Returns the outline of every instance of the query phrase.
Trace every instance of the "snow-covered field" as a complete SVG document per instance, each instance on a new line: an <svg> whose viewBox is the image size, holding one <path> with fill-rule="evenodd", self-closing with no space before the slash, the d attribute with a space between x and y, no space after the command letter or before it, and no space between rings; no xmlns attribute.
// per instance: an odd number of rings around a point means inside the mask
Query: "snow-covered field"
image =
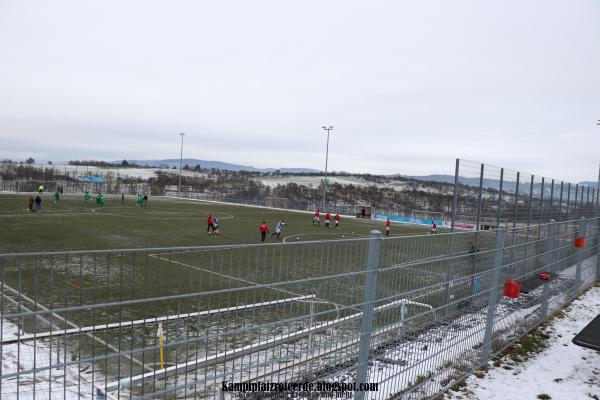
<svg viewBox="0 0 600 400"><path fill-rule="evenodd" d="M66 172L70 175L85 176L89 174L94 175L103 175L109 173L113 174L115 176L126 177L145 179L156 177L156 172L180 174L178 169L158 168L104 168L92 166L59 165L39 165L39 164L34 167L43 168L53 168L61 172ZM196 176L204 176L206 175L191 171L182 170L182 175L191 177Z"/></svg>
<svg viewBox="0 0 600 400"><path fill-rule="evenodd" d="M415 400L434 395L440 391L453 385L459 377L478 367L485 330L487 308L473 308L471 312L464 314L447 324L429 329L415 337L399 342L395 345L383 350L370 365L368 370L369 382L379 382L379 392L369 394L369 398L385 399L391 396L399 396L403 399ZM494 346L502 346L513 341L539 322L540 302L543 286L540 286L526 294L522 294L518 299L502 298L497 306L494 319L493 338ZM567 292L573 287L576 265L572 265L558 273L550 285L549 313L558 310L568 301ZM582 278L584 287L591 285L595 278L596 256L584 260L582 264ZM579 330L596 315L600 312L600 296L591 303L596 304L595 309L583 318L583 323L569 329L574 332ZM349 371L340 375L334 374L332 380L353 381L355 371ZM518 389L513 397L500 395L497 399L535 399L535 397L518 396ZM542 375L547 375L557 360L549 360ZM500 385L515 385L515 380L510 384L511 371L507 371L507 377ZM470 397L456 397L469 400L493 398L485 395ZM567 330L557 330L570 341L575 334L567 334ZM600 373L600 358L597 358L596 367L591 373ZM551 378L566 379L566 375Z"/></svg>
<svg viewBox="0 0 600 400"><path fill-rule="evenodd" d="M303 185L315 187L318 187L321 183L323 176L264 176L259 179L265 186L274 187L278 185L285 185L289 183L295 183L299 185ZM397 190L402 190L404 183L400 182L396 182L388 184L380 184L369 181L353 176L344 176L340 177L336 176L330 176L327 178L328 184L336 183L341 185L370 186L374 185L380 187L392 187Z"/></svg>
<svg viewBox="0 0 600 400"><path fill-rule="evenodd" d="M0 374L6 376L19 372L18 376L2 379L0 386L0 396L1 400L10 399L36 399L43 400L93 398L104 381L98 371L94 373L90 366L80 369L78 364L56 368L47 368L41 371L26 373L36 368L46 367L71 361L71 355L56 352L56 339L52 348L41 340L19 343L1 345L1 360L2 366ZM18 337L18 327L12 323L5 320L2 325L2 339L6 340ZM93 377L99 385L92 384Z"/></svg>
<svg viewBox="0 0 600 400"><path fill-rule="evenodd" d="M547 341L548 348L524 362L516 364L505 359L512 369L505 369L506 364L502 367L492 368L482 379L472 375L466 381L466 386L456 392L450 391L445 399L460 400L488 399L492 400L517 399L550 399L557 400L600 399L600 352L587 349L574 345L571 341L575 335L600 313L600 285L596 285L567 307L563 316L556 318L541 329L550 337Z"/></svg>

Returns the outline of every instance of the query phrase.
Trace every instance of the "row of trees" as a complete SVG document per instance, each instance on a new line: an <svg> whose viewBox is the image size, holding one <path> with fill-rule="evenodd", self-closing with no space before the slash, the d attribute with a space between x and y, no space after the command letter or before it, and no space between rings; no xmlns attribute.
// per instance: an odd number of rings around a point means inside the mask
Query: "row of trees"
<svg viewBox="0 0 600 400"><path fill-rule="evenodd" d="M426 183L399 177L392 178L367 174L358 177L369 184L356 185L333 182L328 183L328 202L334 205L365 205L407 214L414 209L449 212L452 202L451 185L437 182ZM322 184L316 187L291 182L286 184L271 187L263 184L260 179L263 173L251 171L227 171L215 169L204 169L199 165L184 165L183 170L198 173L193 176L182 175L181 180L182 186L191 187L193 191L219 193L232 199L254 201L258 201L268 196L285 198L298 203L319 203L322 198ZM29 163L18 164L8 161L3 163L0 173L0 178L4 180L73 180L73 178L52 167L36 167L32 158ZM125 184L136 184L145 183L156 188L156 192L163 193L166 186L178 186L180 174L157 171L154 177L147 179L123 176L118 179L108 171L104 181ZM115 167L117 164L91 160L75 160L68 163L72 165L87 165L99 167ZM141 167L123 160L118 167ZM403 190L396 190L392 184L402 182ZM305 176L312 174L292 174Z"/></svg>

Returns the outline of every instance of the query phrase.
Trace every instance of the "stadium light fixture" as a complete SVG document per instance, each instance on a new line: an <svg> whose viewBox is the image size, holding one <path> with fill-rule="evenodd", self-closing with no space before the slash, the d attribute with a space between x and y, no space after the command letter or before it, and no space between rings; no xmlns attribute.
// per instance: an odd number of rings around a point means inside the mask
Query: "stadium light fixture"
<svg viewBox="0 0 600 400"><path fill-rule="evenodd" d="M327 185L327 181L328 159L328 155L329 141L331 129L332 131L334 127L330 125L331 126L322 126L322 129L326 131L327 133L326 157L325 170L324 184L323 189L323 194L322 207L321 207L324 212L326 204Z"/></svg>
<svg viewBox="0 0 600 400"><path fill-rule="evenodd" d="M182 161L183 143L183 139L185 135L186 134L182 132L180 133L181 139L180 157L179 176L178 195L178 197L181 197L181 186L182 166Z"/></svg>

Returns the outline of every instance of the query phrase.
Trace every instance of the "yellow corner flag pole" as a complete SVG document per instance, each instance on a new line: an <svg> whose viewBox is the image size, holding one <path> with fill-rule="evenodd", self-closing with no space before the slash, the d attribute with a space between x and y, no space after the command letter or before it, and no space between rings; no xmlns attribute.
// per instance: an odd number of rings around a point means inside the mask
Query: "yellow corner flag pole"
<svg viewBox="0 0 600 400"><path fill-rule="evenodd" d="M160 368L164 370L164 351L163 347L164 341L164 337L162 325L162 321L158 326L157 335L159 339L159 344L160 364Z"/></svg>

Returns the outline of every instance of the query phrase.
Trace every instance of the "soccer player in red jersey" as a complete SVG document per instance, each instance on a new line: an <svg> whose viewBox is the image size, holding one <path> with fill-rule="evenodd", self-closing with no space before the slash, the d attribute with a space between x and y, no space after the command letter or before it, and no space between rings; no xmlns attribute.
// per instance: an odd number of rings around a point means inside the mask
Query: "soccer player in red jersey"
<svg viewBox="0 0 600 400"><path fill-rule="evenodd" d="M329 212L327 212L325 216L325 223L327 228L330 228L330 224L331 216Z"/></svg>
<svg viewBox="0 0 600 400"><path fill-rule="evenodd" d="M313 225L318 224L316 225L320 225L320 210L317 210L314 215L313 224Z"/></svg>
<svg viewBox="0 0 600 400"><path fill-rule="evenodd" d="M386 225L385 223L386 228L386 232L385 236L389 236L391 224L390 218L388 217L387 216Z"/></svg>
<svg viewBox="0 0 600 400"><path fill-rule="evenodd" d="M335 224L335 229L339 229L339 223L341 219L340 215L337 212L334 218Z"/></svg>
<svg viewBox="0 0 600 400"><path fill-rule="evenodd" d="M432 234L436 234L437 232L437 227L436 223L432 220L432 227L431 232Z"/></svg>
<svg viewBox="0 0 600 400"><path fill-rule="evenodd" d="M269 228L268 224L264 221L263 222L259 227L259 231L261 232L261 242L264 242L267 234L270 231Z"/></svg>
<svg viewBox="0 0 600 400"><path fill-rule="evenodd" d="M211 231L214 232L213 218L210 214L207 220L207 233L211 234Z"/></svg>

